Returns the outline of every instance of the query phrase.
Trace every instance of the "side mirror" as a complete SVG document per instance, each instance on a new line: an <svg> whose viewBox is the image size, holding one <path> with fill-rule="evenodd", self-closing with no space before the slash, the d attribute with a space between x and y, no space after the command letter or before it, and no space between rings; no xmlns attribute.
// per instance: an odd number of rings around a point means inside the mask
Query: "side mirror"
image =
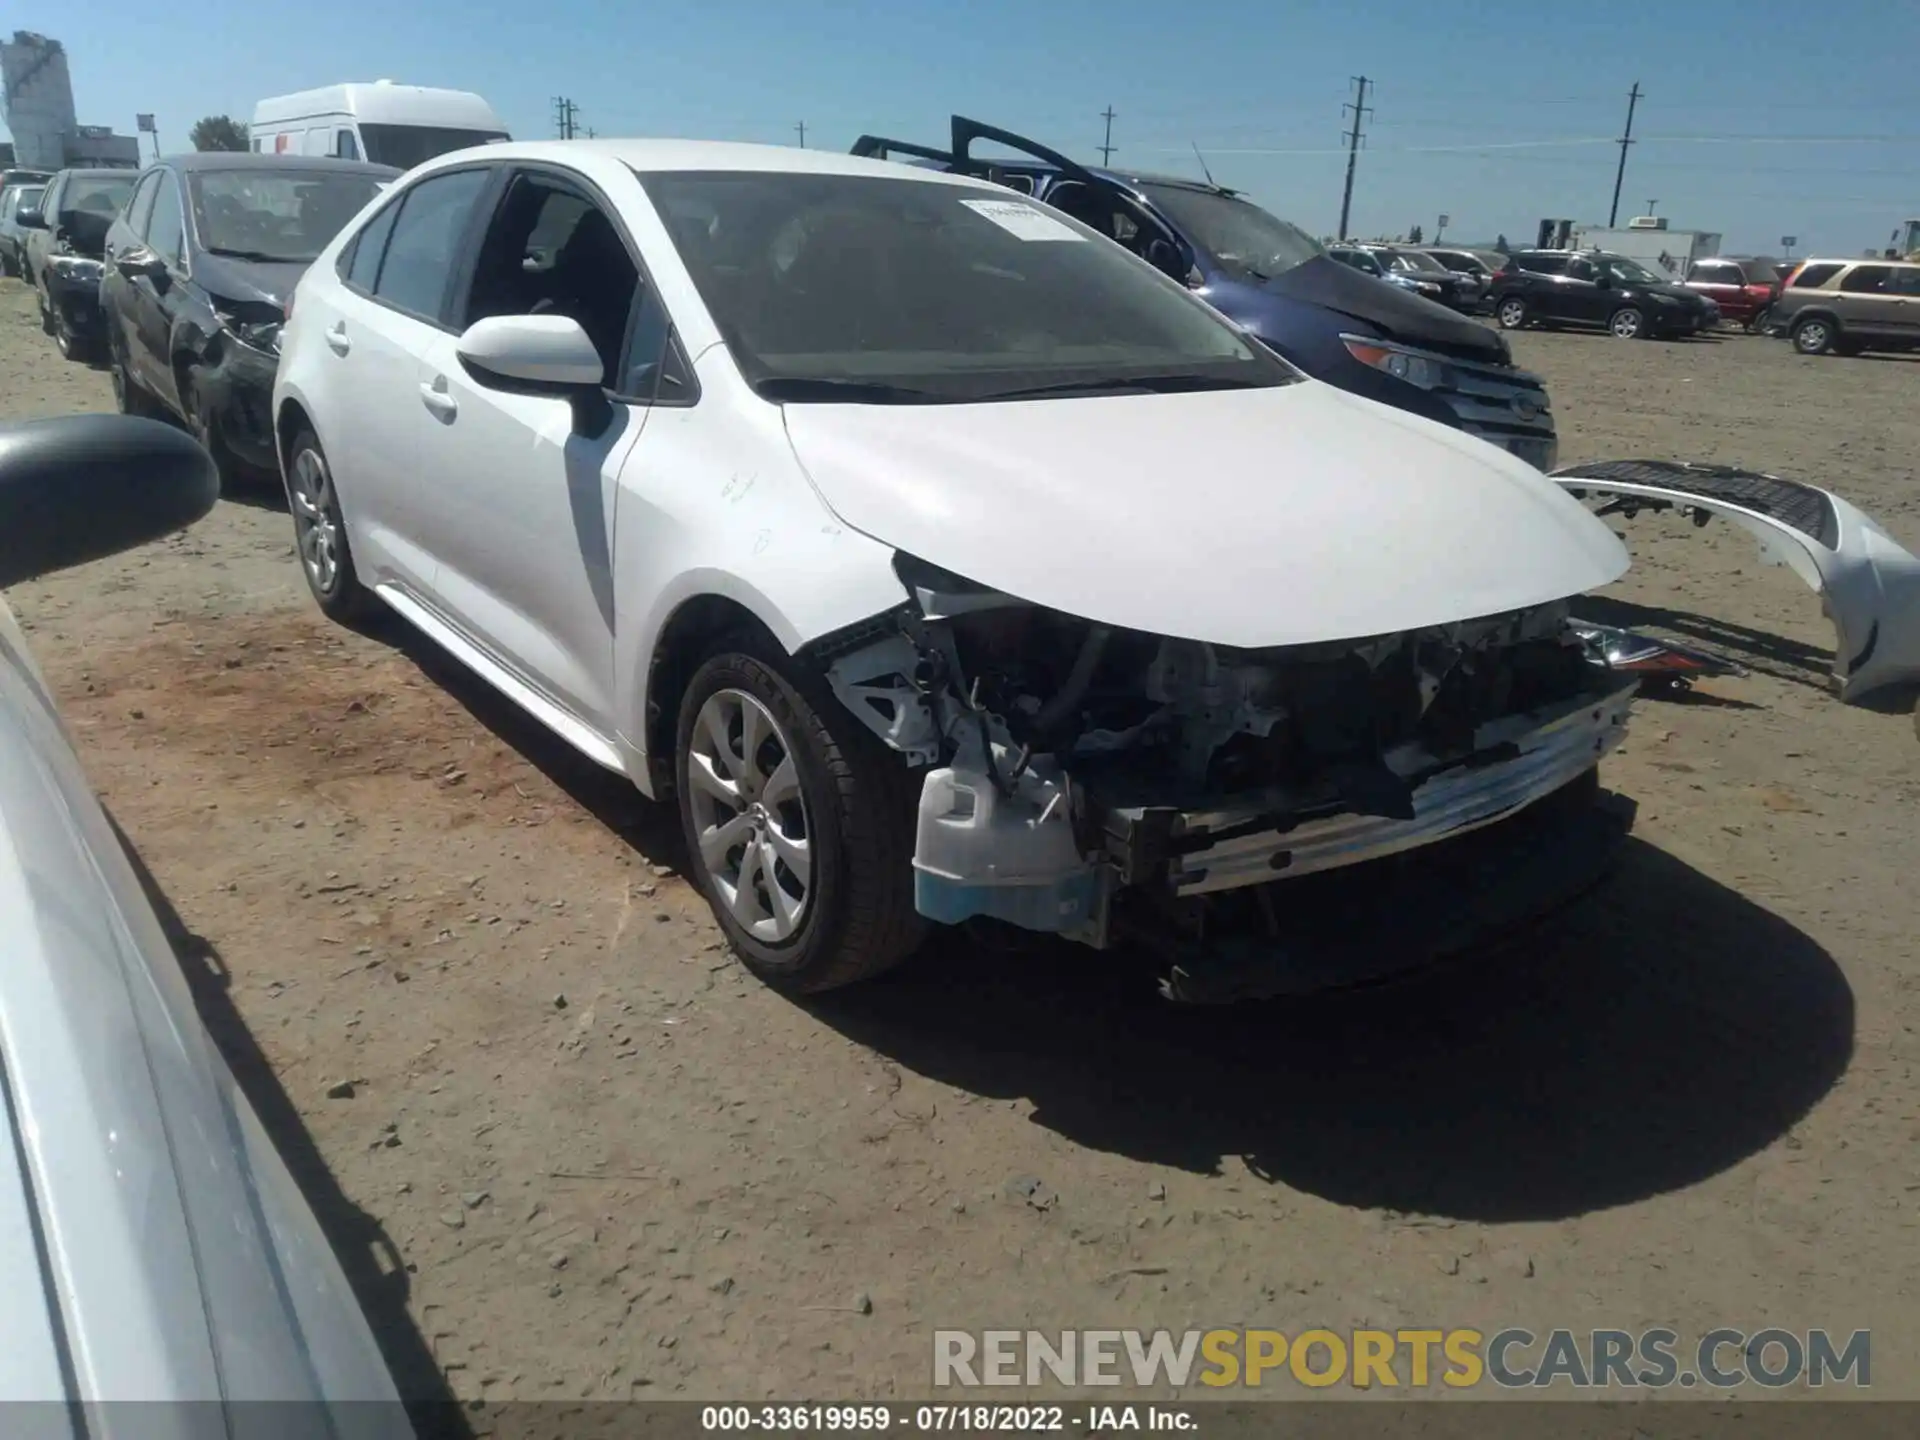
<svg viewBox="0 0 1920 1440"><path fill-rule="evenodd" d="M220 492L216 469L206 449L180 430L158 421L118 415L86 415L24 422L0 428L0 588L138 546L191 525L212 510Z"/></svg>
<svg viewBox="0 0 1920 1440"><path fill-rule="evenodd" d="M38 207L21 209L16 213L15 222L18 227L25 229L45 230L49 227L42 211Z"/></svg>
<svg viewBox="0 0 1920 1440"><path fill-rule="evenodd" d="M167 273L166 263L156 253L141 245L126 252L117 258L114 263L121 275L130 280L144 276L150 279L159 279Z"/></svg>
<svg viewBox="0 0 1920 1440"><path fill-rule="evenodd" d="M473 381L490 389L568 399L572 405L576 428L589 435L601 434L613 413L603 390L605 363L579 322L568 316L543 314L486 317L470 325L456 343L456 352Z"/></svg>

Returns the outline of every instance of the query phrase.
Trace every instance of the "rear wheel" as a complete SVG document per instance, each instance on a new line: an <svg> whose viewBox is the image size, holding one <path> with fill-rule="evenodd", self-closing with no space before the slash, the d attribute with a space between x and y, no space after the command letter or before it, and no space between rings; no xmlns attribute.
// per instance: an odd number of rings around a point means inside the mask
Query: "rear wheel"
<svg viewBox="0 0 1920 1440"><path fill-rule="evenodd" d="M1498 302L1495 313L1499 325L1505 329L1516 329L1524 327L1530 318L1529 307L1522 297L1515 295L1504 298Z"/></svg>
<svg viewBox="0 0 1920 1440"><path fill-rule="evenodd" d="M1822 317L1806 317L1795 324L1791 333L1792 343L1799 353L1810 356L1824 354L1834 348L1836 338L1832 325Z"/></svg>
<svg viewBox="0 0 1920 1440"><path fill-rule="evenodd" d="M287 452L287 492L296 535L296 548L308 586L324 614L337 622L349 624L363 620L376 611L376 597L358 580L328 462L312 429L303 427L296 435Z"/></svg>
<svg viewBox="0 0 1920 1440"><path fill-rule="evenodd" d="M915 781L902 760L856 723L824 687L751 634L732 636L691 678L677 717L675 780L690 865L732 949L752 972L775 989L793 994L823 991L876 975L898 963L917 947L926 924L913 908L912 854Z"/></svg>
<svg viewBox="0 0 1920 1440"><path fill-rule="evenodd" d="M1648 332L1645 315L1638 307L1628 305L1618 309L1609 317L1608 328L1613 337L1624 339L1645 338Z"/></svg>

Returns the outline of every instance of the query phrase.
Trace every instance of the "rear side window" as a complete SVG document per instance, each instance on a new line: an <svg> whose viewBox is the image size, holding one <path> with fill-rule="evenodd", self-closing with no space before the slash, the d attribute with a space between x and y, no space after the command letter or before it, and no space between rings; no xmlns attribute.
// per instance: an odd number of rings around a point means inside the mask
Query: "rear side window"
<svg viewBox="0 0 1920 1440"><path fill-rule="evenodd" d="M398 203L386 206L360 233L347 253L341 273L344 281L353 288L365 294L372 295L387 244L400 208Z"/></svg>
<svg viewBox="0 0 1920 1440"><path fill-rule="evenodd" d="M1838 263L1806 264L1793 277L1792 288L1814 288L1824 285L1843 267Z"/></svg>
<svg viewBox="0 0 1920 1440"><path fill-rule="evenodd" d="M1567 257L1555 255L1524 255L1516 258L1519 268L1534 273L1552 275L1566 274L1568 264Z"/></svg>
<svg viewBox="0 0 1920 1440"><path fill-rule="evenodd" d="M1688 277L1690 281L1702 283L1741 285L1745 283L1745 277L1738 267L1728 262L1710 261L1695 263Z"/></svg>
<svg viewBox="0 0 1920 1440"><path fill-rule="evenodd" d="M336 132L336 140L334 154L336 158L355 160L359 159L358 146L352 131L347 129L341 129Z"/></svg>
<svg viewBox="0 0 1920 1440"><path fill-rule="evenodd" d="M1920 267L1906 267L1894 269L1885 288L1886 292L1910 298L1920 298Z"/></svg>
<svg viewBox="0 0 1920 1440"><path fill-rule="evenodd" d="M1839 287L1843 293L1877 294L1882 292L1891 274L1890 266L1863 265L1856 267L1843 278Z"/></svg>
<svg viewBox="0 0 1920 1440"><path fill-rule="evenodd" d="M492 176L489 170L471 169L434 176L411 187L403 198L372 293L383 302L438 325L446 298L451 272L477 202Z"/></svg>

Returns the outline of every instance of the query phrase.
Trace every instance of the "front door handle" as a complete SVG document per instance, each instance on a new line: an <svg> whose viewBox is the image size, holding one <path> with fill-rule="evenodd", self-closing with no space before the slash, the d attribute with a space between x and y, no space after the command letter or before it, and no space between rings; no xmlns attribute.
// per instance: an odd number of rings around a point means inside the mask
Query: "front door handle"
<svg viewBox="0 0 1920 1440"><path fill-rule="evenodd" d="M429 411L442 420L450 421L456 417L458 410L458 403L447 390L447 382L445 376L436 376L432 383L422 382L419 388L423 403Z"/></svg>
<svg viewBox="0 0 1920 1440"><path fill-rule="evenodd" d="M336 322L325 334L326 344L338 355L344 356L349 352L351 345L343 322Z"/></svg>

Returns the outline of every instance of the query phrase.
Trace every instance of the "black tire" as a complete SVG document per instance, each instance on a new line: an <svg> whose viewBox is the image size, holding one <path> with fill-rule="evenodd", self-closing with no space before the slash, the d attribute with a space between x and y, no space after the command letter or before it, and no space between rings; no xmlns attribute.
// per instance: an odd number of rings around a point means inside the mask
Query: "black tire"
<svg viewBox="0 0 1920 1440"><path fill-rule="evenodd" d="M926 923L914 908L912 859L918 779L898 756L858 723L817 679L801 673L774 646L749 633L729 636L692 676L680 704L675 737L675 784L691 871L731 947L743 964L770 987L791 995L825 991L878 975L912 954L925 934ZM792 934L773 943L753 935L732 913L701 850L701 827L690 777L696 728L709 701L740 694L758 701L779 728L774 742L794 760L804 810L809 864L804 906Z"/></svg>
<svg viewBox="0 0 1920 1440"><path fill-rule="evenodd" d="M1516 294L1501 297L1493 307L1495 319L1501 328L1511 330L1523 328L1532 319L1530 307L1522 296Z"/></svg>
<svg viewBox="0 0 1920 1440"><path fill-rule="evenodd" d="M309 588L324 615L343 625L358 625L377 613L380 601L358 579L329 463L312 429L303 426L295 435L287 451L287 492L296 534L296 555ZM309 529L321 513L329 519L331 530L327 545L333 563L328 568L316 564ZM317 462L323 485L310 504L304 504L299 493L306 476L301 467L308 457Z"/></svg>
<svg viewBox="0 0 1920 1440"><path fill-rule="evenodd" d="M1835 348L1836 331L1831 322L1822 316L1807 316L1795 322L1791 331L1791 340L1797 352L1803 355L1813 356L1827 353Z"/></svg>
<svg viewBox="0 0 1920 1440"><path fill-rule="evenodd" d="M1770 307L1761 307L1750 316L1745 327L1747 333L1757 335L1764 335L1770 316Z"/></svg>
<svg viewBox="0 0 1920 1440"><path fill-rule="evenodd" d="M230 497L243 487L246 476L223 438L218 424L204 405L195 369L187 368L178 381L182 416L187 428L213 458L219 478L221 494Z"/></svg>
<svg viewBox="0 0 1920 1440"><path fill-rule="evenodd" d="M40 325L44 334L54 336L55 330L52 310L45 287L36 287L36 294L39 310Z"/></svg>
<svg viewBox="0 0 1920 1440"><path fill-rule="evenodd" d="M1615 310L1608 318L1607 329L1616 339L1642 339L1652 337L1652 328L1643 309L1632 305L1624 305Z"/></svg>

